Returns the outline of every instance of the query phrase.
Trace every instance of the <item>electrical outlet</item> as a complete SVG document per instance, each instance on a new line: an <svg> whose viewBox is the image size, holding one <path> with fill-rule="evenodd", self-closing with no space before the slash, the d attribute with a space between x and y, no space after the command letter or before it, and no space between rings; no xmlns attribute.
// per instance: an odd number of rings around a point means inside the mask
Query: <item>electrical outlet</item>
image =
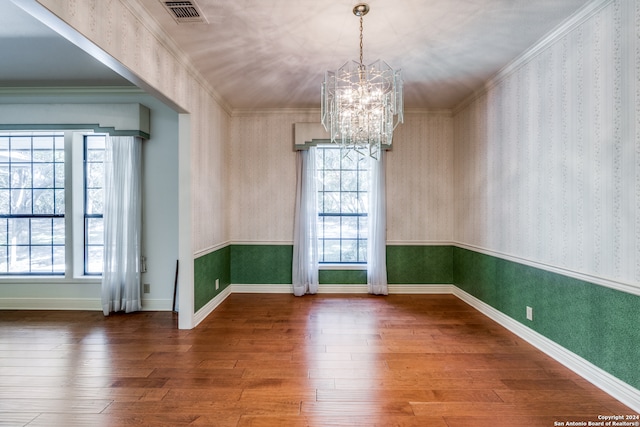
<svg viewBox="0 0 640 427"><path fill-rule="evenodd" d="M531 321L533 321L533 308L529 306L527 306L526 309L526 318Z"/></svg>
<svg viewBox="0 0 640 427"><path fill-rule="evenodd" d="M143 293L147 294L150 293L150 284L146 283L144 284L143 285Z"/></svg>
<svg viewBox="0 0 640 427"><path fill-rule="evenodd" d="M218 290L219 288L219 279L216 279L215 282L215 290Z"/></svg>

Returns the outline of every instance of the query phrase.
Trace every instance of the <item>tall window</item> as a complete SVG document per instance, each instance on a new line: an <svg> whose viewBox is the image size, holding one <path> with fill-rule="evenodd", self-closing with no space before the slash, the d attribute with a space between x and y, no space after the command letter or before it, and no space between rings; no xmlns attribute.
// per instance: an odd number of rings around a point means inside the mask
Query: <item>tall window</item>
<svg viewBox="0 0 640 427"><path fill-rule="evenodd" d="M317 146L317 166L319 179L318 190L318 206L319 212L318 221L319 263L366 263L367 235L368 186L369 180L368 159L351 151L347 156L338 146Z"/></svg>
<svg viewBox="0 0 640 427"><path fill-rule="evenodd" d="M104 172L105 135L86 135L84 139L84 260L84 273L88 275L98 275L102 273L103 267L104 238L103 233L103 207L104 203L103 196Z"/></svg>
<svg viewBox="0 0 640 427"><path fill-rule="evenodd" d="M65 203L64 132L12 132L0 134L0 274L63 275L65 271Z"/></svg>
<svg viewBox="0 0 640 427"><path fill-rule="evenodd" d="M61 276L67 278L77 278L89 275L101 275L103 266L103 166L106 135L80 131L0 131L0 276Z"/></svg>

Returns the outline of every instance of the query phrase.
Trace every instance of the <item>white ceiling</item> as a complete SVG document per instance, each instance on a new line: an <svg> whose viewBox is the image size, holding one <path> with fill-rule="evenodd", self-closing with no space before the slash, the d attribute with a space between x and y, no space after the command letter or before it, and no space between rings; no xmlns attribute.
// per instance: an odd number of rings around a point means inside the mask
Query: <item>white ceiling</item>
<svg viewBox="0 0 640 427"><path fill-rule="evenodd" d="M131 84L115 73L18 7L9 0L0 0L0 87L69 86L121 86Z"/></svg>
<svg viewBox="0 0 640 427"><path fill-rule="evenodd" d="M348 60L357 60L359 53L358 19L351 13L356 0L195 0L208 19L208 24L177 24L158 0L127 0L140 4L168 35L191 59L196 68L232 108L319 108L320 88L325 70L338 68ZM364 18L364 62L369 63L381 58L393 67L402 69L405 82L405 107L410 108L452 108L468 96L502 68L591 0L368 0L371 10ZM11 4L9 0L0 0L0 4L9 3L8 13L0 14L0 86L56 84L61 85L123 85L123 80Z"/></svg>

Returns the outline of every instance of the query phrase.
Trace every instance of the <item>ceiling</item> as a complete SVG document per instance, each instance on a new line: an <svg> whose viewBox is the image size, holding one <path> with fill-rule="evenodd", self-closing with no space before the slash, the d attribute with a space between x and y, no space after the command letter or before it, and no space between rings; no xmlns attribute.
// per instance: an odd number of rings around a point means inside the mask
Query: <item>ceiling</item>
<svg viewBox="0 0 640 427"><path fill-rule="evenodd" d="M352 12L356 0L195 0L209 23L177 24L159 0L126 0L141 5L166 33L191 59L195 67L233 109L268 108L319 108L320 88L325 70L336 69L349 60L357 60L359 55L359 22ZM591 0L368 0L371 10L364 18L364 63L380 59L403 71L406 108L448 109L454 107L510 62ZM0 0L8 6L0 16L0 58L12 58L0 65L0 87L51 85L121 85L129 83L6 0Z"/></svg>
<svg viewBox="0 0 640 427"><path fill-rule="evenodd" d="M131 85L124 79L18 7L9 0L0 0L0 87L79 86L116 86Z"/></svg>

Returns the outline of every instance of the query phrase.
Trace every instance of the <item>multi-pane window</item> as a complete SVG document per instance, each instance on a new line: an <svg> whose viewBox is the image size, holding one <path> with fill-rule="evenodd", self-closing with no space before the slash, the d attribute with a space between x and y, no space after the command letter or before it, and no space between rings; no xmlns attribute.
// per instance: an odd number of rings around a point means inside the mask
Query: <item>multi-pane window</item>
<svg viewBox="0 0 640 427"><path fill-rule="evenodd" d="M104 164L106 135L77 131L0 131L0 276L18 276L22 275L61 276L68 278L102 274L103 264L103 198Z"/></svg>
<svg viewBox="0 0 640 427"><path fill-rule="evenodd" d="M11 132L0 134L0 274L32 274L63 275L65 271L65 203L64 132Z"/></svg>
<svg viewBox="0 0 640 427"><path fill-rule="evenodd" d="M369 181L368 158L352 152L345 156L345 152L338 147L332 146L317 146L318 192L318 227L319 259L321 263L366 263L367 237L368 185Z"/></svg>
<svg viewBox="0 0 640 427"><path fill-rule="evenodd" d="M104 166L105 144L105 135L87 135L84 139L84 235L84 273L88 275L102 274L103 266L104 237L103 232L103 206Z"/></svg>

